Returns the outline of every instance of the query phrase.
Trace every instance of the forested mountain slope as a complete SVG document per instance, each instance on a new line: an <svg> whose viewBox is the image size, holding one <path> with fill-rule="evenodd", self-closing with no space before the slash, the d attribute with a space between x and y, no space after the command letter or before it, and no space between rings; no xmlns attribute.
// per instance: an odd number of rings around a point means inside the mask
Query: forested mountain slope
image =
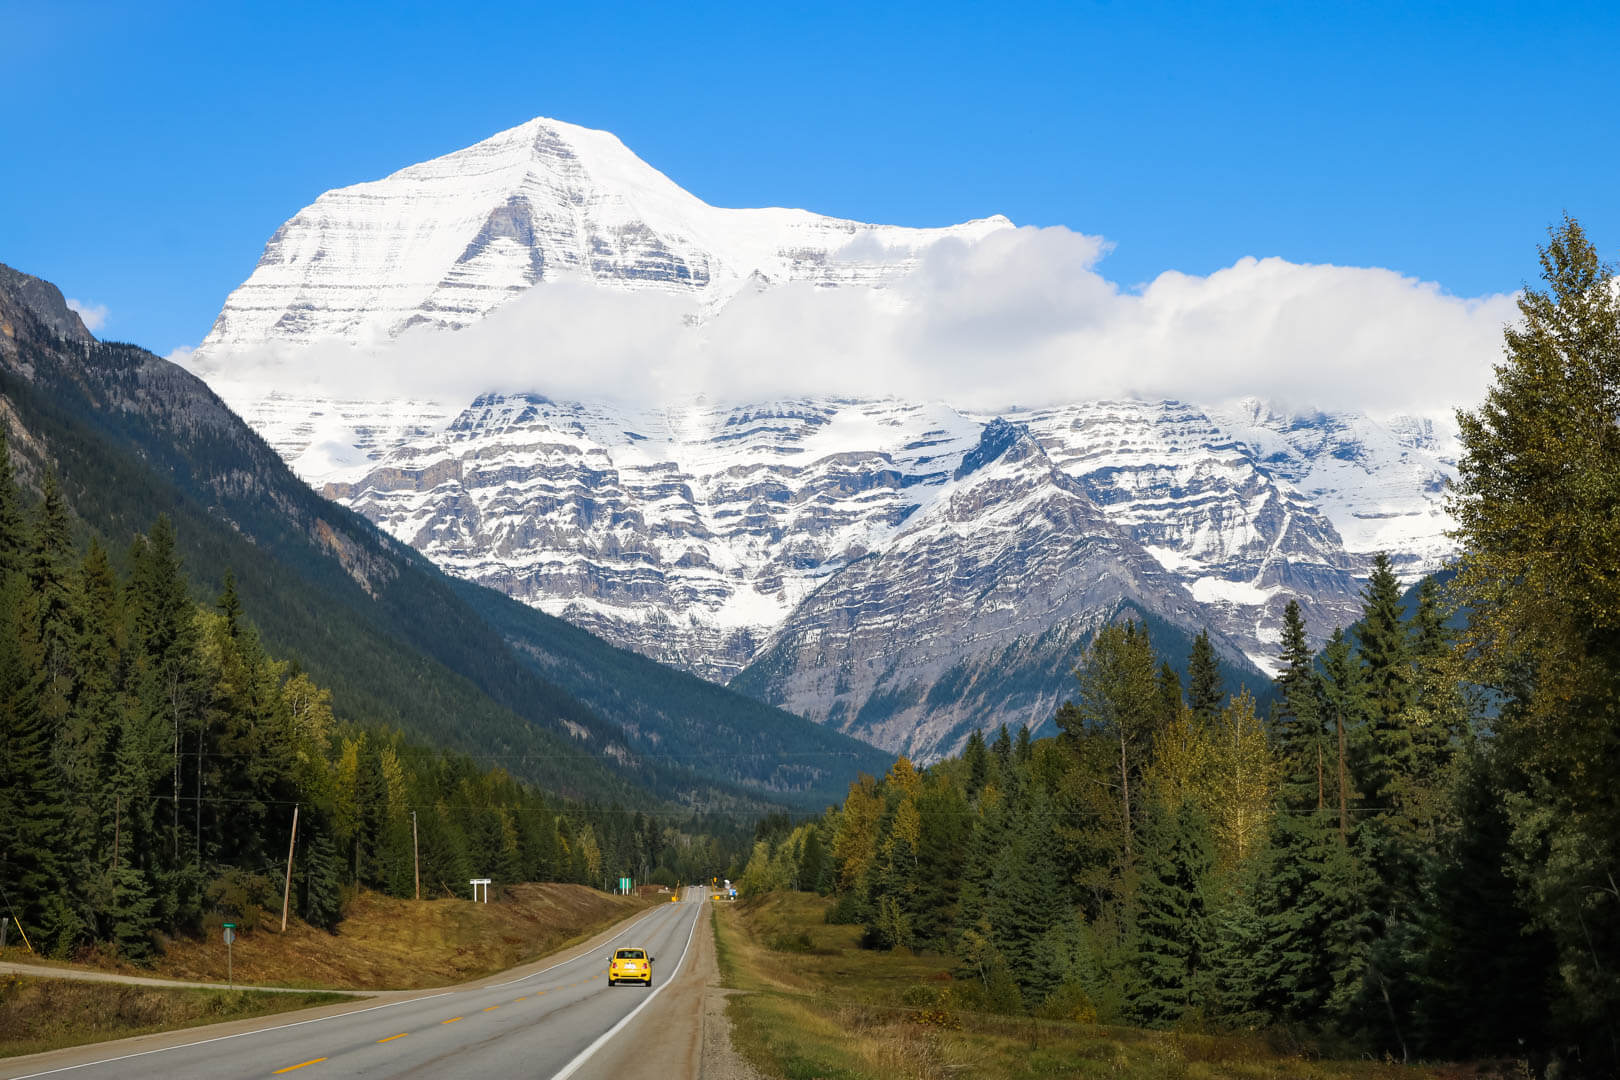
<svg viewBox="0 0 1620 1080"><path fill-rule="evenodd" d="M408 547L381 534L362 518L317 496L197 378L135 346L94 341L50 285L8 269L0 279L0 387L8 433L24 486L36 486L45 467L58 471L67 500L86 527L120 544L164 513L175 523L180 552L194 581L212 592L231 568L270 649L293 660L334 691L338 708L472 754L568 796L645 802L650 795L708 806L783 800L824 804L859 770L882 770L884 756L866 745L715 687L695 692L686 677L649 663L627 667L623 653L531 611L507 608L497 625L476 607L477 591L459 587ZM620 671L612 681L588 674L600 668ZM567 691L559 681L589 692L589 702ZM502 610L484 598L483 612Z"/></svg>

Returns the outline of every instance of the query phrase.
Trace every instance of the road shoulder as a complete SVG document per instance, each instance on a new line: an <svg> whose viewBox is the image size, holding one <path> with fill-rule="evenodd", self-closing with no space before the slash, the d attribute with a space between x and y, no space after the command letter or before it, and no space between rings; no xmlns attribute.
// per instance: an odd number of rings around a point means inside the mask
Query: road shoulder
<svg viewBox="0 0 1620 1080"><path fill-rule="evenodd" d="M594 1055L577 1074L581 1080L764 1080L731 1046L729 1022L725 1016L726 1000L732 992L721 985L709 905L704 903L686 960L667 992L654 1001L629 1026Z"/></svg>
<svg viewBox="0 0 1620 1080"><path fill-rule="evenodd" d="M65 1069L120 1056L141 1054L183 1045L301 1024L405 1001L435 997L521 979L601 948L603 944L657 908L639 910L582 942L521 965L452 986L416 990L370 991L349 1001L307 1009L287 1011L249 1019L81 1044L73 1047L0 1060L0 1080ZM62 969L43 967L37 977L48 978L66 977ZM108 975L106 980L145 982L141 977ZM209 988L225 989L214 983Z"/></svg>

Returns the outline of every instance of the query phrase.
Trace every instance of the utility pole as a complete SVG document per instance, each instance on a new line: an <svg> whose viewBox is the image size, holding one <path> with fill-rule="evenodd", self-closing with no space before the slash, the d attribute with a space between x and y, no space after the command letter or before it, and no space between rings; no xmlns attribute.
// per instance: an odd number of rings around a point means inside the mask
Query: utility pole
<svg viewBox="0 0 1620 1080"><path fill-rule="evenodd" d="M413 831L413 859L415 883L415 899L420 901L420 877L419 854L417 826L417 811L411 811Z"/></svg>
<svg viewBox="0 0 1620 1080"><path fill-rule="evenodd" d="M296 803L293 817L284 889L284 898L281 922L281 931L285 931L287 927L290 892L290 883L297 828L299 807Z"/></svg>
<svg viewBox="0 0 1620 1080"><path fill-rule="evenodd" d="M200 868L202 843L201 826L201 815L203 784L203 725L199 722L197 742L197 763L195 822L196 842L196 863Z"/></svg>

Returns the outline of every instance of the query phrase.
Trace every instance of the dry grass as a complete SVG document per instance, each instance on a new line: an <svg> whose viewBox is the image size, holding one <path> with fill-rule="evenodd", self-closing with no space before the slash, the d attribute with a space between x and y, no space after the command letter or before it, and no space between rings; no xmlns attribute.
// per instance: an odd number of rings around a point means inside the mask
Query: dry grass
<svg viewBox="0 0 1620 1080"><path fill-rule="evenodd" d="M275 1013L351 999L319 992L291 993L156 988L72 980L0 977L0 1057L35 1053L91 1042Z"/></svg>
<svg viewBox="0 0 1620 1080"><path fill-rule="evenodd" d="M256 929L239 931L234 948L234 976L237 983L351 989L416 989L462 982L530 961L574 943L647 906L652 901L608 894L576 884L526 884L507 887L500 898L487 904L449 898L418 902L363 892L354 899L335 935L292 920L286 933L279 932L279 915L260 918ZM227 957L217 922L200 938L172 938L149 968L136 969L97 954L82 958L86 964L104 970L199 981L225 981ZM17 949L8 949L5 960L36 961Z"/></svg>
<svg viewBox="0 0 1620 1080"><path fill-rule="evenodd" d="M949 958L859 950L859 928L824 925L825 900L805 894L778 894L736 905L715 905L715 930L720 963L729 985L756 992L733 996L729 1009L736 1048L767 1075L792 1080L1032 1080L1120 1077L1184 1080L1450 1080L1466 1076L1505 1075L1468 1068L1439 1069L1383 1063L1316 1060L1272 1046L1263 1036L1189 1034L986 1014L951 1008Z"/></svg>

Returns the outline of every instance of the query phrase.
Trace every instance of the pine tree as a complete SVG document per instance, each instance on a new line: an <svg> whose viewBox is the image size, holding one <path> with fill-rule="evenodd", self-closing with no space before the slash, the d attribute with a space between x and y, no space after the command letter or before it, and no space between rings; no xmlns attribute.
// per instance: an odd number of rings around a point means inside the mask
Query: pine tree
<svg viewBox="0 0 1620 1080"><path fill-rule="evenodd" d="M1440 597L1440 588L1433 575L1424 577L1418 586L1417 607L1413 620L1412 654L1418 661L1431 661L1444 655L1451 647L1453 638Z"/></svg>
<svg viewBox="0 0 1620 1080"><path fill-rule="evenodd" d="M1253 959L1258 983L1263 988L1255 1007L1271 1019L1331 1025L1347 1013L1361 991L1367 965L1370 932L1367 910L1369 875L1351 848L1341 842L1330 814L1300 811L1275 817L1270 850L1256 889L1255 906L1263 927L1262 946Z"/></svg>
<svg viewBox="0 0 1620 1080"><path fill-rule="evenodd" d="M1157 676L1159 699L1159 712L1158 723L1161 729L1167 727L1178 719L1186 708L1181 679L1172 664L1167 660L1161 663Z"/></svg>
<svg viewBox="0 0 1620 1080"><path fill-rule="evenodd" d="M1362 683L1371 723L1363 772L1359 779L1363 792L1375 807L1388 807L1391 798L1390 788L1399 776L1412 771L1412 740L1406 712L1412 701L1412 652L1409 630L1402 616L1399 584L1387 554L1379 553L1363 594L1363 618L1357 637L1357 650L1362 666Z"/></svg>
<svg viewBox="0 0 1620 1080"><path fill-rule="evenodd" d="M342 865L328 824L312 813L308 840L304 844L302 884L303 900L302 908L303 918L311 925L330 931L334 930L341 918L342 896L341 887Z"/></svg>
<svg viewBox="0 0 1620 1080"><path fill-rule="evenodd" d="M989 756L982 730L976 729L970 734L963 752L963 757L968 767L967 794L970 799L976 797L989 778Z"/></svg>
<svg viewBox="0 0 1620 1080"><path fill-rule="evenodd" d="M1253 1029L1267 1024L1272 1019L1263 1009L1268 979L1255 960L1265 952L1267 928L1254 901L1252 883L1245 880L1226 890L1216 900L1206 899L1206 927L1201 969L1194 980L1193 1004L1197 1013L1224 1026Z"/></svg>
<svg viewBox="0 0 1620 1080"><path fill-rule="evenodd" d="M1038 788L1032 789L1029 808L1009 829L1008 841L999 850L985 908L994 944L1024 999L1040 999L1060 984L1062 973L1056 970L1050 955L1041 946L1045 934L1053 926L1061 909L1061 880L1050 839L1052 824L1047 796Z"/></svg>
<svg viewBox="0 0 1620 1080"><path fill-rule="evenodd" d="M1194 638L1188 665L1188 703L1194 715L1200 722L1209 723L1213 721L1221 709L1225 695L1224 685L1217 659L1206 629L1200 631Z"/></svg>
<svg viewBox="0 0 1620 1080"><path fill-rule="evenodd" d="M1195 983L1201 978L1204 945L1208 933L1206 899L1214 863L1208 823L1198 805L1186 801L1174 812L1160 806L1149 809L1143 837L1142 877L1131 944L1137 974L1132 990L1131 1010L1137 1019L1148 1026L1166 1026L1176 1023L1191 1008Z"/></svg>
<svg viewBox="0 0 1620 1080"><path fill-rule="evenodd" d="M1133 787L1138 789L1160 716L1160 691L1156 676L1156 661L1146 634L1134 621L1106 626L1097 632L1075 674L1080 688L1074 711L1061 711L1056 720L1070 744L1075 746L1090 736L1100 736L1114 745L1116 770L1110 784L1116 787L1120 808L1120 840L1125 864L1131 863L1135 825L1133 818Z"/></svg>
<svg viewBox="0 0 1620 1080"><path fill-rule="evenodd" d="M1320 698L1321 690L1302 614L1297 601L1291 599L1285 609L1280 657L1281 670L1274 680L1278 693L1272 715L1272 723L1277 736L1278 751L1286 776L1285 802L1291 807L1322 809L1326 804L1328 762L1333 759L1322 721Z"/></svg>
<svg viewBox="0 0 1620 1080"><path fill-rule="evenodd" d="M1349 807L1361 800L1354 783L1363 735L1366 702L1359 669L1349 643L1341 628L1335 630L1321 653L1320 697L1325 737L1330 741L1334 770L1329 781L1330 805L1336 810L1339 835L1342 844L1349 843Z"/></svg>

